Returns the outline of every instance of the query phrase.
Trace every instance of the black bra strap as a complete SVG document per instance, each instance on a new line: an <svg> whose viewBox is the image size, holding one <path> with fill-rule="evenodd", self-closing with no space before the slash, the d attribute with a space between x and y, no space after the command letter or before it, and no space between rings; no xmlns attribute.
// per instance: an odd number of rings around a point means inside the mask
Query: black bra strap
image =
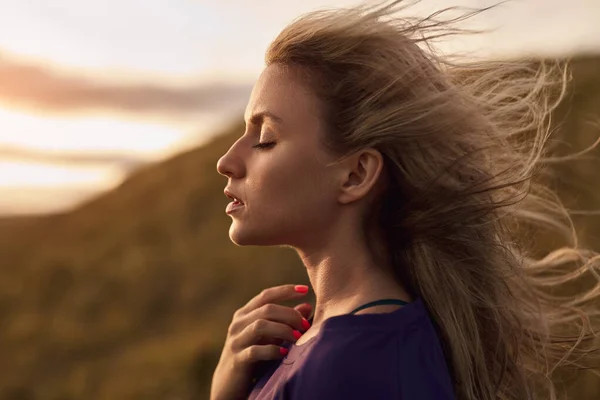
<svg viewBox="0 0 600 400"><path fill-rule="evenodd" d="M374 301L363 305L352 311L350 314L354 314L359 311L364 309L367 308L379 305L392 305L390 304L399 305L405 305L410 304L407 302L402 300L396 299L384 299L380 300Z"/></svg>
<svg viewBox="0 0 600 400"><path fill-rule="evenodd" d="M363 305L352 311L350 314L354 314L359 311L366 308L375 306L380 305L405 305L410 304L407 302L402 300L396 299L383 299L381 300L374 301ZM310 324L312 324L314 316L313 314L308 320Z"/></svg>

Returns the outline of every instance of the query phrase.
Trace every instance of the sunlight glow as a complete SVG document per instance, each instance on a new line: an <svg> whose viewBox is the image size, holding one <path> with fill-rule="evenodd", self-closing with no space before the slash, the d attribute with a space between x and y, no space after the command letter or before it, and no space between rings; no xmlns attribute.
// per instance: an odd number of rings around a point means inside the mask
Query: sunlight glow
<svg viewBox="0 0 600 400"><path fill-rule="evenodd" d="M0 214L21 214L55 212L75 205L96 194L112 189L122 182L128 172L120 166L104 162L87 162L83 164L75 162L45 162L8 156L2 157L2 145L28 149L48 153L71 154L80 155L89 153L131 156L149 161L157 160L167 155L184 141L187 136L183 129L162 125L121 120L116 117L78 117L62 118L28 114L0 108Z"/></svg>
<svg viewBox="0 0 600 400"><path fill-rule="evenodd" d="M57 212L73 207L90 198L113 188L120 184L126 176L126 172L114 166L108 166L103 164L82 166L65 163L52 163L54 164L16 161L0 161L0 215L20 215Z"/></svg>
<svg viewBox="0 0 600 400"><path fill-rule="evenodd" d="M96 188L98 187L107 188L113 187L121 181L125 173L118 168L104 165L92 166L77 166L66 164L50 164L0 160L0 187L36 186L39 187L72 186Z"/></svg>
<svg viewBox="0 0 600 400"><path fill-rule="evenodd" d="M138 122L127 121L106 117L70 117L66 119L29 114L0 108L0 144L25 147L37 150L73 152L112 152L125 155L141 155L151 159L160 157L173 146L185 139L186 134L183 130L168 126Z"/></svg>
<svg viewBox="0 0 600 400"><path fill-rule="evenodd" d="M111 188L81 188L68 186L40 187L35 186L3 187L0 186L0 215L20 215L43 214L65 211L110 189Z"/></svg>

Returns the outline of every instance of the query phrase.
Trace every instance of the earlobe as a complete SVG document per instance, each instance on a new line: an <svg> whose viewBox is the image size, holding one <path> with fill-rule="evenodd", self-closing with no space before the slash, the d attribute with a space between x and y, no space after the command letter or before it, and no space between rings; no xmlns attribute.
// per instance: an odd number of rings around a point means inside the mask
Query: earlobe
<svg viewBox="0 0 600 400"><path fill-rule="evenodd" d="M359 200L367 196L375 186L381 175L383 168L383 158L380 152L376 149L369 148L360 151L347 158L344 162L343 169L343 179L339 201L343 204L351 203Z"/></svg>

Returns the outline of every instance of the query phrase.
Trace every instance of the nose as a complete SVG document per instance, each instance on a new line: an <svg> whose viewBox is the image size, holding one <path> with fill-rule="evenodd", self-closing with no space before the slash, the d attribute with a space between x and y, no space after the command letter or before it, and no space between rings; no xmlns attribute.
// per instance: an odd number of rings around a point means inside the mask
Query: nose
<svg viewBox="0 0 600 400"><path fill-rule="evenodd" d="M235 152L236 143L217 161L217 171L219 174L229 178L241 178L244 173L244 168L243 163L241 159Z"/></svg>

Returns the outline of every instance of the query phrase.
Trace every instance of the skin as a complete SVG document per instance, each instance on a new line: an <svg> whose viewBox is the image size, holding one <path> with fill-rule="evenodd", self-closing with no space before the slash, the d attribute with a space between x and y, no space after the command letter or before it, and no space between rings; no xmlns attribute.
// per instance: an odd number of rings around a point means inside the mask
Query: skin
<svg viewBox="0 0 600 400"><path fill-rule="evenodd" d="M263 72L256 83L245 112L246 130L218 162L217 171L228 178L228 189L245 204L231 214L230 239L238 245L256 245L289 246L296 250L304 263L316 298L313 324L296 343L301 344L316 335L323 321L330 317L348 313L362 304L384 298L411 299L404 289L392 278L390 266L376 262L363 236L361 219L372 200L383 169L383 157L375 149L363 149L341 162L330 165L340 158L326 150L323 142L326 132L321 112L323 105L293 70L279 65L270 65ZM391 312L399 306L376 306L358 313ZM256 143L275 142L272 146L264 149L254 148ZM271 113L279 118L259 117L263 112Z"/></svg>

